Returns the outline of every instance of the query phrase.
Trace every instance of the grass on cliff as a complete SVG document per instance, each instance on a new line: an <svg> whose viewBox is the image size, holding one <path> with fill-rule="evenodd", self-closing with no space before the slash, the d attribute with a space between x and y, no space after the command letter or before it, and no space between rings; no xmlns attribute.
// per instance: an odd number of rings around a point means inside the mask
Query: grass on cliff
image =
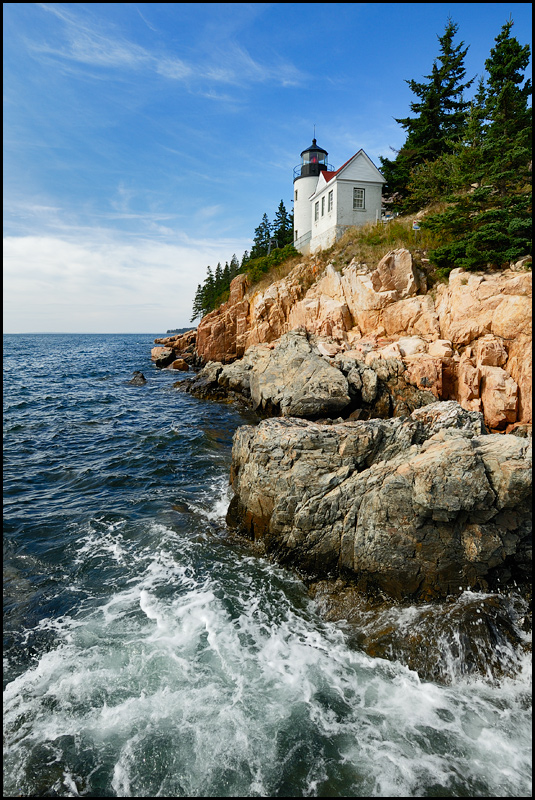
<svg viewBox="0 0 535 800"><path fill-rule="evenodd" d="M302 262L304 257L294 248L291 243L282 248L273 250L270 255L264 256L248 261L245 267L244 271L247 275L250 286L257 290L263 289L275 282L287 276L292 269L298 264Z"/></svg>
<svg viewBox="0 0 535 800"><path fill-rule="evenodd" d="M372 269L376 266L386 253L394 249L405 248L410 252L416 265L423 269L430 284L446 279L449 270L436 269L427 258L429 252L444 243L444 237L426 229L413 230L413 222L418 219L415 215L399 216L384 223L369 223L363 226L348 229L338 241L328 250L321 252L321 259L325 264L332 263L335 268L341 270L353 260Z"/></svg>
<svg viewBox="0 0 535 800"><path fill-rule="evenodd" d="M447 278L448 270L435 269L427 258L428 251L444 243L444 237L425 229L414 231L412 225L416 217L412 215L394 218L387 223L369 223L365 225L348 229L334 245L311 256L302 256L291 245L266 257L250 262L251 268L247 272L251 287L256 291L263 290L274 282L283 278L300 263L311 266L311 282L319 267L323 267L330 263L339 271L354 260L373 269L388 251L404 247L411 252L414 262L425 272L430 286ZM441 210L434 206L433 211ZM276 253L276 258L269 263Z"/></svg>

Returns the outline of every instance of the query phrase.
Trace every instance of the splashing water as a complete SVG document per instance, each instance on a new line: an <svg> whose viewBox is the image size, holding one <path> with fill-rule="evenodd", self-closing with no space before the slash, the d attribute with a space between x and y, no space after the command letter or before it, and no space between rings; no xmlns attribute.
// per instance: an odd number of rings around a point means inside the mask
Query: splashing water
<svg viewBox="0 0 535 800"><path fill-rule="evenodd" d="M107 414L102 414L102 391L82 379L96 356L91 346L79 365L78 386L58 371L62 353L59 347L37 348L40 362L57 358L46 369L48 391L28 380L27 409L11 409L21 401L23 376L14 373L7 415L7 532L5 556L7 582L4 712L4 792L5 796L365 796L529 796L531 789L531 660L527 650L519 650L517 676L493 682L456 672L448 685L424 679L399 661L367 655L342 627L324 619L300 580L228 538L224 526L232 431L243 421L233 408L205 404L169 390L173 375L151 372L147 386L137 390L123 385L147 354L147 337L125 341L110 337L99 340L102 372L121 375L106 380ZM70 425L46 410L46 404L65 403ZM418 611L404 609L396 629L408 631ZM128 343L131 362L123 365ZM25 472L20 474L23 447Z"/></svg>

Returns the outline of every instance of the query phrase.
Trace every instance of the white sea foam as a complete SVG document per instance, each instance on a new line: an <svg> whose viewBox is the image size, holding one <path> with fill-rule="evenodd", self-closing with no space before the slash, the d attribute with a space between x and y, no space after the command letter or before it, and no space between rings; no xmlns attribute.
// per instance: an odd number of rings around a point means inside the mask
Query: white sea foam
<svg viewBox="0 0 535 800"><path fill-rule="evenodd" d="M163 548L144 559L143 570L131 578L131 586L110 596L105 604L80 618L49 621L61 643L11 684L5 692L5 715L11 761L18 761L18 776L24 776L24 762L38 742L53 746L66 739L86 742L108 768L110 784L117 796L184 794L209 797L228 788L244 797L282 791L290 779L302 795L341 791L338 780L355 796L418 796L424 787L441 786L454 793L459 784L481 793L500 794L505 786L521 794L527 790L527 710L520 701L528 675L504 683L499 692L481 681L445 687L423 682L411 670L349 649L339 629L311 617L308 605L299 613L288 600L281 571L260 560L251 575L251 558L238 565L232 608L222 586L210 575L196 578L193 566L197 553L184 547L174 558ZM85 789L72 771L65 770L59 779L62 795L73 796ZM269 603L253 591L259 576L267 583ZM240 565L246 579L240 583ZM171 582L175 592L164 591Z"/></svg>

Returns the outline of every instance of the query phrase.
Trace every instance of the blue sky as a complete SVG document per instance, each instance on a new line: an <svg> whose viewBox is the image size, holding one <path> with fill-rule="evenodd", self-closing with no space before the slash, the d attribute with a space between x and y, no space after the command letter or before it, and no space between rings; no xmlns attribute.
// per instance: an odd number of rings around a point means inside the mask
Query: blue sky
<svg viewBox="0 0 535 800"><path fill-rule="evenodd" d="M292 209L292 171L314 134L336 168L362 147L375 163L404 142L404 131L393 118L407 116L413 95L404 80L429 75L448 16L460 26L456 41L470 45L466 63L469 78L481 73L503 23L513 17L513 33L522 45L531 43L531 3L349 4L4 3L4 332L160 332L189 324L194 289L205 278L207 266L243 256L265 211L272 220L281 199Z"/></svg>

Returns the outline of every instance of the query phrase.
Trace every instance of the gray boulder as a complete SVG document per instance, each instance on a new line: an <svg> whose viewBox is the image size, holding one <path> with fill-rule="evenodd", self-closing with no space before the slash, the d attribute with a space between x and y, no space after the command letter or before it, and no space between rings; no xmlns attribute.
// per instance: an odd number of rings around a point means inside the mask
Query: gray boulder
<svg viewBox="0 0 535 800"><path fill-rule="evenodd" d="M308 418L338 416L350 403L348 383L343 373L327 362L304 333L294 331L281 337L272 351L266 352L263 358L257 360L250 373L249 386L252 404L255 410L275 412L279 409L281 416L294 416Z"/></svg>
<svg viewBox="0 0 535 800"><path fill-rule="evenodd" d="M294 331L281 337L274 346L262 346L251 347L240 360L228 365L212 362L206 365L193 380L185 384L183 388L197 396L221 399L225 394L238 395L246 399L254 410L264 414L312 418L338 416L350 403L348 382L343 373L324 359L305 333Z"/></svg>
<svg viewBox="0 0 535 800"><path fill-rule="evenodd" d="M235 433L230 479L235 493L228 512L228 523L261 544L266 551L315 575L352 574L366 588L378 587L394 598L432 599L459 592L460 587L487 590L496 580L525 579L531 567L531 440L499 434L487 435L480 413L464 411L455 401L433 403L413 412L409 418L379 419L327 425L299 419L267 419L256 427L244 426Z"/></svg>

